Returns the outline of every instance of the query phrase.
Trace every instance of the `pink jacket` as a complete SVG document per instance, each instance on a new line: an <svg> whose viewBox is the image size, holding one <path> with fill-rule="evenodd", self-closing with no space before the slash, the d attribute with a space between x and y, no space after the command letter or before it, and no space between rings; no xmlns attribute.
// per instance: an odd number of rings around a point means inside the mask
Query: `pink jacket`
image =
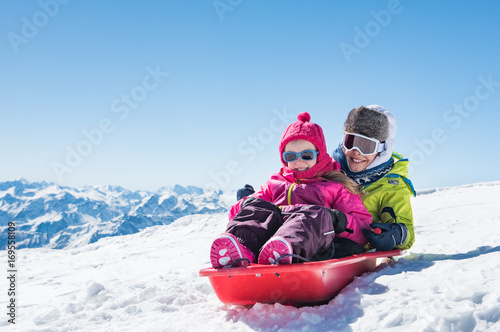
<svg viewBox="0 0 500 332"><path fill-rule="evenodd" d="M297 181L294 177L292 172L287 167L283 167L280 172L271 175L266 183L259 189L261 190L249 196L261 198L273 203L278 206L291 205L320 205L343 212L347 218L347 228L354 230L353 234L345 232L341 233L335 236L347 238L354 241L363 246L368 243L362 231L364 229L368 229L372 219L372 217L363 204L359 196L351 193L340 183L329 181L319 178L314 178ZM231 208L229 214L229 221L239 212L241 204L243 200L241 200Z"/></svg>

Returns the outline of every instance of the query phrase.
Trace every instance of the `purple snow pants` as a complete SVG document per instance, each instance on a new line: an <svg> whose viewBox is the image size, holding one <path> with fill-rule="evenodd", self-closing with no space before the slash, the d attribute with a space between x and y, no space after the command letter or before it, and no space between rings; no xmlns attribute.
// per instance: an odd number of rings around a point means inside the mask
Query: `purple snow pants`
<svg viewBox="0 0 500 332"><path fill-rule="evenodd" d="M333 240L335 236L331 212L328 208L317 205L298 205L284 206L280 209L272 203L255 197L249 197L244 201L240 210L237 214L228 224L226 231L234 235L248 248L258 256L261 248L271 236L280 236L288 240L292 245L293 253L309 260L315 255L331 250Z"/></svg>

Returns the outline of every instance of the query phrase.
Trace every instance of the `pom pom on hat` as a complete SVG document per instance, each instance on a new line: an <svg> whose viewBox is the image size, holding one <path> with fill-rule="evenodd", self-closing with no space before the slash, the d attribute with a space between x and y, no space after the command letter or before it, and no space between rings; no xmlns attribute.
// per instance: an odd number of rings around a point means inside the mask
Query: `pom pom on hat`
<svg viewBox="0 0 500 332"><path fill-rule="evenodd" d="M303 112L299 114L297 118L298 118L299 121L305 122L309 122L311 118L310 114L307 112Z"/></svg>

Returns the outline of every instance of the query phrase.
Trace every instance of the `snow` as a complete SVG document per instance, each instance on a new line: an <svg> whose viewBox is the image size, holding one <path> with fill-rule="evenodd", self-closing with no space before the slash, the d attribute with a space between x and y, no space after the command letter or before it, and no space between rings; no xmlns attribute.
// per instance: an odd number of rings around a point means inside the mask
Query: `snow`
<svg viewBox="0 0 500 332"><path fill-rule="evenodd" d="M17 250L18 266L16 331L296 331L500 331L500 181L459 187L428 190L412 200L416 229L416 243L403 258L357 278L326 305L299 308L277 304L257 304L251 307L224 305L218 300L207 279L198 276L199 269L209 266L209 248L214 237L225 229L227 213L184 216L171 224L149 227L135 234L103 238L94 243L66 249L33 248ZM6 308L7 279L0 281L0 307ZM10 326L4 313L0 328Z"/></svg>

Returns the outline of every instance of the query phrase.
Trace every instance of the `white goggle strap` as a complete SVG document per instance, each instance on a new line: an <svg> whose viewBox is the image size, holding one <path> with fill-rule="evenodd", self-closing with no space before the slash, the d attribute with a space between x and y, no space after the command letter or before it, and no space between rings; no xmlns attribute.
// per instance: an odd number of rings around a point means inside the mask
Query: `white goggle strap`
<svg viewBox="0 0 500 332"><path fill-rule="evenodd" d="M377 152L381 152L385 151L386 147L386 143L376 143L378 144L377 149L376 153Z"/></svg>

